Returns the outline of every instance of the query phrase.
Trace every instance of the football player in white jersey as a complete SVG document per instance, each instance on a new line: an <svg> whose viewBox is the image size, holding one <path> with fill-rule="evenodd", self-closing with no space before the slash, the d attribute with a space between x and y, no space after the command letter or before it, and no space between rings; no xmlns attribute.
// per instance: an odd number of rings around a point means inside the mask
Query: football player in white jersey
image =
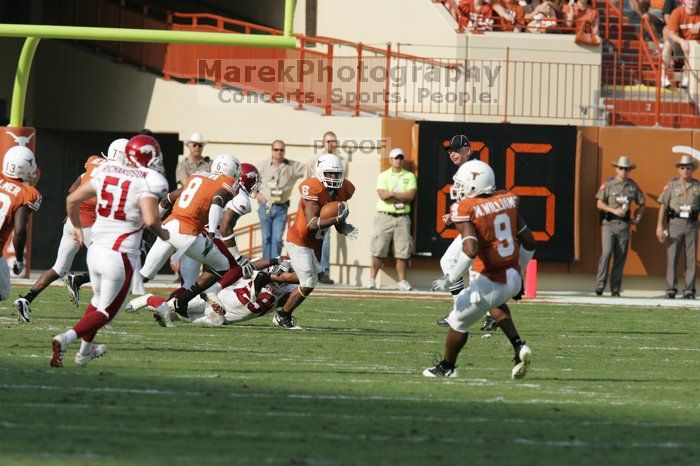
<svg viewBox="0 0 700 466"><path fill-rule="evenodd" d="M291 263L287 260L281 262L277 259L259 259L252 262L253 269L265 271L254 274L252 279L240 278L232 285L223 289L210 288L206 293L206 301L198 296L188 303L188 312L193 324L208 326L228 325L258 318L284 305L291 292L298 286L298 278L291 268ZM163 310L168 309L166 298L149 294L134 299L127 305L126 310L130 312L145 308L156 313L153 315L161 326L171 326L170 322L163 318ZM257 279L263 275L269 275L262 280Z"/></svg>
<svg viewBox="0 0 700 466"><path fill-rule="evenodd" d="M169 240L169 234L161 225L158 209L158 201L168 193L168 184L164 177L154 170L162 157L158 142L151 136L139 135L130 139L125 150L125 166L111 162L103 164L96 169L89 183L85 183L68 196L66 203L69 217L74 227L74 239L78 245L83 245L84 239L79 212L80 202L97 196L97 217L91 232L91 244L88 250L87 260L93 297L83 316L73 328L53 337L50 367L61 367L64 353L69 344L81 338L81 347L75 358L76 364L84 366L91 360L101 356L106 350L106 346L93 344L94 337L99 330L115 317L121 308L129 291L134 270L138 265L142 232L145 226L164 241Z"/></svg>
<svg viewBox="0 0 700 466"><path fill-rule="evenodd" d="M56 261L52 268L46 271L36 280L27 293L14 301L13 306L21 322L30 322L30 303L47 287L58 278L66 278L75 257L80 248L73 238L73 225L68 217L64 224L62 237L58 248ZM124 161L124 152L128 139L121 138L113 141L110 145L106 155L100 156L90 156L85 165L85 172L80 175L68 190L69 195L81 185L89 182L96 168L107 162L113 162L123 165ZM80 208L84 242L86 246L90 244L91 230L96 217L94 199L81 203ZM89 274L75 274L66 282L71 294L71 300L79 306L79 297L78 290L81 284L89 282Z"/></svg>

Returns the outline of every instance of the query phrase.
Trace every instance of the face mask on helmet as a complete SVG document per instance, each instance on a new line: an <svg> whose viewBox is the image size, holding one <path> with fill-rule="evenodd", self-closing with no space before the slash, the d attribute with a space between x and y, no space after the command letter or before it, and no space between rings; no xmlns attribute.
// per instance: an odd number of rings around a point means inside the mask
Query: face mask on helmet
<svg viewBox="0 0 700 466"><path fill-rule="evenodd" d="M327 189L337 189L342 186L344 179L344 170L342 162L336 155L330 154L325 154L318 159L316 170L317 177Z"/></svg>

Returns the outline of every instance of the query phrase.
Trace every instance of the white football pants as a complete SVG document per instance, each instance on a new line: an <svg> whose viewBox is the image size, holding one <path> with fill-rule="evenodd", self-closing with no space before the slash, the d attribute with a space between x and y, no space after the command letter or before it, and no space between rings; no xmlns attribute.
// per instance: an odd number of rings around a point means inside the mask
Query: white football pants
<svg viewBox="0 0 700 466"><path fill-rule="evenodd" d="M132 276L138 264L138 256L119 252L97 245L93 245L88 248L87 260L93 294L91 304L100 312L106 315L111 320L120 310L129 292L132 281Z"/></svg>
<svg viewBox="0 0 700 466"><path fill-rule="evenodd" d="M63 233L60 242L55 263L51 268L62 278L70 271L74 259L80 248L74 240L73 237L73 226L70 219L66 219L63 229ZM91 242L91 227L85 227L81 230L83 231L84 245L88 248Z"/></svg>

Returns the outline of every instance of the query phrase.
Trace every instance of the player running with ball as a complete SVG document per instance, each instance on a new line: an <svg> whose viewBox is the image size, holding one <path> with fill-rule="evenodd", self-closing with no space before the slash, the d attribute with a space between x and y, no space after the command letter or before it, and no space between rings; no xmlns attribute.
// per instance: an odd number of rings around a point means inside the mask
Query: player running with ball
<svg viewBox="0 0 700 466"><path fill-rule="evenodd" d="M356 187L348 180L344 179L344 170L342 161L338 156L331 154L324 154L318 160L316 167L316 177L307 179L300 184L301 199L295 221L289 230L286 244L286 248L300 284L292 293L281 311L277 311L272 322L283 329L292 330L302 329L293 322L292 313L309 295L316 286L321 269L319 262L324 236L329 227L334 226L338 232L352 239L357 238L359 230L346 222L349 212L346 202L352 197ZM336 216L322 218L321 211L324 206L335 201L339 202Z"/></svg>
<svg viewBox="0 0 700 466"><path fill-rule="evenodd" d="M464 273L470 269L470 285L458 294L453 311L446 317L450 328L446 341L444 358L435 366L424 370L423 375L427 377L457 377L456 362L459 353L467 342L470 326L477 322L489 308L491 314L510 341L515 351L515 366L512 371L512 379L525 377L530 364L531 350L521 339L509 314L496 307L504 303L518 293L522 285L522 279L519 270L524 270L534 254L536 241L517 211L519 196L509 191L495 191L495 177L492 169L483 162L472 160L462 165L455 175L451 195L457 202L451 206L451 219L459 233L462 247L454 267L450 272L434 282L433 289L446 290L453 284L461 280Z"/></svg>

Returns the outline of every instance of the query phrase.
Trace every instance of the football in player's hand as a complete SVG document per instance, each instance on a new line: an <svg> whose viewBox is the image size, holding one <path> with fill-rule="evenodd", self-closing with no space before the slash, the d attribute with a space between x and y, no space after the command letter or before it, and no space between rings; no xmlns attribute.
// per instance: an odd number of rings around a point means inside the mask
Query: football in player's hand
<svg viewBox="0 0 700 466"><path fill-rule="evenodd" d="M345 209L346 207L344 202L333 201L326 204L321 208L320 215L320 219L326 219L338 217L341 211Z"/></svg>

